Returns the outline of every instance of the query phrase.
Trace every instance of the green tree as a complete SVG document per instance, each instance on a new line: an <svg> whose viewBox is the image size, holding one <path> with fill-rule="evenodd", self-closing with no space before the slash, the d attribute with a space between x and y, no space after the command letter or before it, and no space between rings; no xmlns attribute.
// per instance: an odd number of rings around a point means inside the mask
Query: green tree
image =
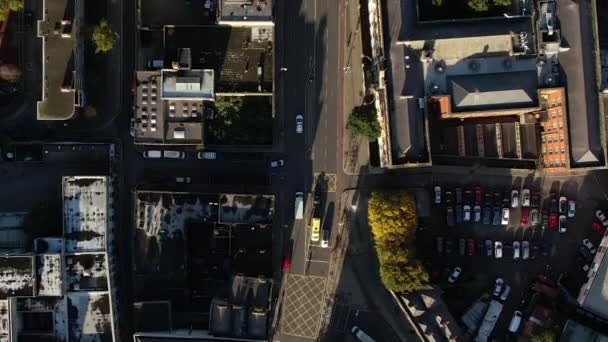
<svg viewBox="0 0 608 342"><path fill-rule="evenodd" d="M98 25L94 27L92 35L92 40L95 46L95 53L106 53L112 49L118 37L116 33L112 31L106 19L102 19Z"/></svg>
<svg viewBox="0 0 608 342"><path fill-rule="evenodd" d="M512 5L512 1L514 0L493 0L494 5L497 6L504 6L502 7L510 6Z"/></svg>
<svg viewBox="0 0 608 342"><path fill-rule="evenodd" d="M443 4L443 0L432 0L432 5L438 7L442 6Z"/></svg>
<svg viewBox="0 0 608 342"><path fill-rule="evenodd" d="M0 22L7 20L8 16L11 11L15 12L21 10L23 7L23 1L21 0L0 0Z"/></svg>
<svg viewBox="0 0 608 342"><path fill-rule="evenodd" d="M556 340L556 335L554 331L552 329L548 328L543 328L543 329L534 334L531 338L531 342L555 342Z"/></svg>
<svg viewBox="0 0 608 342"><path fill-rule="evenodd" d="M478 12L484 12L488 11L489 7L489 0L468 0L467 4L473 11Z"/></svg>
<svg viewBox="0 0 608 342"><path fill-rule="evenodd" d="M351 130L356 135L366 137L371 140L376 139L381 135L381 128L377 118L377 111L374 105L365 105L363 106L359 106L354 108L350 116L346 127Z"/></svg>

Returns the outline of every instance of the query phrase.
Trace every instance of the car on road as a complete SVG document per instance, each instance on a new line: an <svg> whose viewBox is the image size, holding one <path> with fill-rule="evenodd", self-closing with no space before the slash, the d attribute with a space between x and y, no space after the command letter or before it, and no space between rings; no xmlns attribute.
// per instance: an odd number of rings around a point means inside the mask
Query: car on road
<svg viewBox="0 0 608 342"><path fill-rule="evenodd" d="M321 233L320 232L321 227L321 223L319 218L315 218L313 217L311 221L310 227L311 231L310 239L315 242L319 241Z"/></svg>
<svg viewBox="0 0 608 342"><path fill-rule="evenodd" d="M351 328L351 333L356 336L358 340L362 342L375 342L375 340L373 339L366 333L358 327L357 326L353 326L352 330Z"/></svg>
<svg viewBox="0 0 608 342"><path fill-rule="evenodd" d="M527 226L529 223L529 215L530 211L529 207L522 207L521 214L520 224L523 226Z"/></svg>
<svg viewBox="0 0 608 342"><path fill-rule="evenodd" d="M458 204L455 207L455 213L456 223L458 224L462 223L463 217L463 209L462 205Z"/></svg>
<svg viewBox="0 0 608 342"><path fill-rule="evenodd" d="M559 199L559 213L562 214L566 214L568 207L568 202L566 197L565 196L561 196Z"/></svg>
<svg viewBox="0 0 608 342"><path fill-rule="evenodd" d="M466 243L464 238L460 238L459 241L459 254L460 256L464 256L466 252Z"/></svg>
<svg viewBox="0 0 608 342"><path fill-rule="evenodd" d="M495 241L494 244L494 255L496 259L502 258L502 249L503 247L501 242L499 241Z"/></svg>
<svg viewBox="0 0 608 342"><path fill-rule="evenodd" d="M215 151L202 151L198 153L197 158L203 160L213 160L217 159L217 155Z"/></svg>
<svg viewBox="0 0 608 342"><path fill-rule="evenodd" d="M453 240L449 238L446 238L444 245L445 247L445 254L448 255L452 255L453 253Z"/></svg>
<svg viewBox="0 0 608 342"><path fill-rule="evenodd" d="M603 236L606 230L606 228L601 225L601 224L597 222L593 222L592 225L592 230L602 236Z"/></svg>
<svg viewBox="0 0 608 342"><path fill-rule="evenodd" d="M271 169L272 168L276 168L281 167L285 165L283 159L279 159L277 160L272 160L270 164Z"/></svg>
<svg viewBox="0 0 608 342"><path fill-rule="evenodd" d="M470 256L474 256L475 254L475 240L471 238L467 239L467 255Z"/></svg>
<svg viewBox="0 0 608 342"><path fill-rule="evenodd" d="M522 207L529 207L530 205L530 190L528 189L523 189L522 192Z"/></svg>
<svg viewBox="0 0 608 342"><path fill-rule="evenodd" d="M157 159L162 158L162 151L158 150L147 150L143 152L143 157L147 159Z"/></svg>
<svg viewBox="0 0 608 342"><path fill-rule="evenodd" d="M514 241L513 244L513 259L519 259L520 257L520 251L521 253L520 246L520 242L518 241Z"/></svg>
<svg viewBox="0 0 608 342"><path fill-rule="evenodd" d="M576 211L576 204L574 200L570 200L568 203L568 211L567 215L570 219L571 218L575 217Z"/></svg>
<svg viewBox="0 0 608 342"><path fill-rule="evenodd" d="M486 256L490 256L489 257L493 256L493 245L491 240L487 240L485 241L486 251Z"/></svg>
<svg viewBox="0 0 608 342"><path fill-rule="evenodd" d="M326 248L329 246L330 232L331 231L324 229L322 235L321 246L322 248Z"/></svg>
<svg viewBox="0 0 608 342"><path fill-rule="evenodd" d="M508 331L512 333L517 333L519 329L522 319L522 312L518 310L516 310L513 315L511 320L509 324Z"/></svg>
<svg viewBox="0 0 608 342"><path fill-rule="evenodd" d="M464 222L466 222L470 221L471 217L471 209L470 205L466 204L465 204L463 208L463 218Z"/></svg>
<svg viewBox="0 0 608 342"><path fill-rule="evenodd" d="M583 246L580 246L578 251L580 256L584 258L585 262L589 264L593 261L593 256L590 252L587 247Z"/></svg>
<svg viewBox="0 0 608 342"><path fill-rule="evenodd" d="M493 221L492 223L495 227L496 226L500 225L501 221L501 210L499 206L495 206L493 212Z"/></svg>
<svg viewBox="0 0 608 342"><path fill-rule="evenodd" d="M462 271L463 270L459 267L455 267L451 274L449 275L448 280L449 283L453 283L457 280L460 275Z"/></svg>
<svg viewBox="0 0 608 342"><path fill-rule="evenodd" d="M299 114L300 115L296 115L296 133L301 134L303 133L304 120L303 115Z"/></svg>
<svg viewBox="0 0 608 342"><path fill-rule="evenodd" d="M502 217L501 224L503 225L507 225L509 222L509 217L510 213L509 208L503 208L502 211Z"/></svg>
<svg viewBox="0 0 608 342"><path fill-rule="evenodd" d="M558 224L557 212L551 212L549 215L549 228L554 229L556 229Z"/></svg>
<svg viewBox="0 0 608 342"><path fill-rule="evenodd" d="M522 259L526 260L529 259L530 255L530 245L529 241L522 241Z"/></svg>
<svg viewBox="0 0 608 342"><path fill-rule="evenodd" d="M449 207L446 207L446 220L447 224L449 227L453 227L455 225L454 218L454 211L452 207L451 206L447 206Z"/></svg>
<svg viewBox="0 0 608 342"><path fill-rule="evenodd" d="M592 242L587 238L583 239L583 245L587 248L591 254L595 254L596 252L596 250Z"/></svg>
<svg viewBox="0 0 608 342"><path fill-rule="evenodd" d="M458 187L455 190L456 199L456 203L460 204L462 201L462 188Z"/></svg>
<svg viewBox="0 0 608 342"><path fill-rule="evenodd" d="M132 137L136 136L135 135L135 118L131 118L130 121L130 128L129 132Z"/></svg>
<svg viewBox="0 0 608 342"><path fill-rule="evenodd" d="M485 206L483 209L482 218L482 223L487 225L491 223L491 219L492 215L491 209L489 206Z"/></svg>
<svg viewBox="0 0 608 342"><path fill-rule="evenodd" d="M475 205L473 209L473 214L474 222L480 222L481 220L481 208L479 205Z"/></svg>
<svg viewBox="0 0 608 342"><path fill-rule="evenodd" d="M493 295L497 297L500 296L501 293L503 288L504 282L505 281L501 278L497 278L495 281L494 292L493 290Z"/></svg>
<svg viewBox="0 0 608 342"><path fill-rule="evenodd" d="M439 236L437 237L436 238L436 249L438 256L442 256L443 254L444 249L443 248L443 237Z"/></svg>
<svg viewBox="0 0 608 342"><path fill-rule="evenodd" d="M567 230L567 219L565 215L560 215L559 218L559 232L561 233L565 233Z"/></svg>
<svg viewBox="0 0 608 342"><path fill-rule="evenodd" d="M284 272L290 269L291 260L291 256L289 252L287 250L284 254L282 266Z"/></svg>
<svg viewBox="0 0 608 342"><path fill-rule="evenodd" d="M163 157L169 159L185 159L185 152L182 151L166 150L164 151L163 152Z"/></svg>
<svg viewBox="0 0 608 342"><path fill-rule="evenodd" d="M604 227L608 227L608 219L604 213L603 211L598 209L596 212L596 217Z"/></svg>
<svg viewBox="0 0 608 342"><path fill-rule="evenodd" d="M434 188L434 200L435 204L440 204L441 202L441 187L437 185Z"/></svg>
<svg viewBox="0 0 608 342"><path fill-rule="evenodd" d="M519 205L519 194L518 190L515 190L515 189L511 191L511 207L513 208L517 208Z"/></svg>
<svg viewBox="0 0 608 342"><path fill-rule="evenodd" d="M538 209L534 208L530 210L530 224L531 226L535 226L539 224L539 213Z"/></svg>
<svg viewBox="0 0 608 342"><path fill-rule="evenodd" d="M303 197L303 192L296 192L295 194L294 209L294 216L296 220L300 220L303 219L304 208Z"/></svg>
<svg viewBox="0 0 608 342"><path fill-rule="evenodd" d="M475 204L477 205L481 205L482 203L482 194L481 187L479 186L475 186Z"/></svg>

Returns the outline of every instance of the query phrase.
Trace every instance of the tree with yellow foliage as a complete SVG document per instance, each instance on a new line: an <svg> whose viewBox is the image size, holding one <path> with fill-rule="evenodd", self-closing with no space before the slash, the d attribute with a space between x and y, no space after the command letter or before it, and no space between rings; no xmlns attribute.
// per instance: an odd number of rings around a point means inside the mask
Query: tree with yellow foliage
<svg viewBox="0 0 608 342"><path fill-rule="evenodd" d="M380 275L384 284L388 289L398 292L414 291L429 281L429 275L419 261L415 259L415 253L413 239L417 223L416 206L414 197L410 193L404 192L373 192L368 203L368 221L371 228L380 265Z"/></svg>

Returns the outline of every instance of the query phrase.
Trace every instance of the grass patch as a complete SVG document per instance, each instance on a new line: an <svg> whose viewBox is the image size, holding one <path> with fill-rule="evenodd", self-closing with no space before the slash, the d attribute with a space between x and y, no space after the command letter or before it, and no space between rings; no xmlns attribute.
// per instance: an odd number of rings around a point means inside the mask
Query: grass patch
<svg viewBox="0 0 608 342"><path fill-rule="evenodd" d="M205 144L214 145L272 145L272 133L273 124L272 109L272 96L217 96L215 104L218 115L215 119L207 120L205 124Z"/></svg>

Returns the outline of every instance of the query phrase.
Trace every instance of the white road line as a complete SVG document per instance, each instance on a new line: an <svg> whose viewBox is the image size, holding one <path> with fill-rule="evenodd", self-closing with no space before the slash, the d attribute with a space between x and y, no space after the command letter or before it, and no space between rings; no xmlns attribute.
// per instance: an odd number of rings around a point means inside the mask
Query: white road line
<svg viewBox="0 0 608 342"><path fill-rule="evenodd" d="M309 262L324 263L328 263L328 261L321 260L309 259Z"/></svg>

